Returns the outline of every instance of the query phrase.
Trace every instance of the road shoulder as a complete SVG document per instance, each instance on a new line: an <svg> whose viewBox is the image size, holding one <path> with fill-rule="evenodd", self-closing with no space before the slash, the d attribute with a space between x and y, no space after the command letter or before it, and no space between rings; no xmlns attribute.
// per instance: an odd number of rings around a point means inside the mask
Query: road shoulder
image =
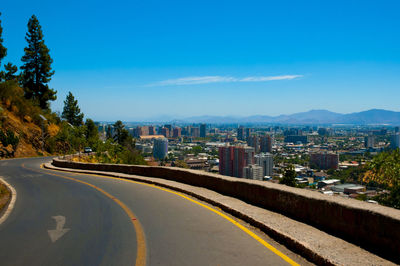
<svg viewBox="0 0 400 266"><path fill-rule="evenodd" d="M0 225L6 220L12 211L16 202L17 194L16 190L7 182L1 177L0 178L0 186L3 186L3 188L6 188L8 192L4 193L0 196Z"/></svg>
<svg viewBox="0 0 400 266"><path fill-rule="evenodd" d="M306 224L296 221L284 216L246 203L237 199L225 196L210 190L159 178L146 177L117 173L59 168L49 164L45 164L45 168L70 172L105 176L133 180L141 182L148 183L167 188L184 193L209 203L220 208L224 211L241 219L258 228L279 242L313 262L317 264L334 265L394 265L394 264L363 249L357 246L319 230Z"/></svg>

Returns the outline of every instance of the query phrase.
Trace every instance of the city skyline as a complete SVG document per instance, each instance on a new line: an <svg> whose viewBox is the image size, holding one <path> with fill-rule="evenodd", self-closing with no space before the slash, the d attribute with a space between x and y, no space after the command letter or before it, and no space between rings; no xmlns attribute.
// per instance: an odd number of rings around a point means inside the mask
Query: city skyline
<svg viewBox="0 0 400 266"><path fill-rule="evenodd" d="M53 67L55 74L50 84L58 93L58 99L51 104L54 110L61 111L68 90L75 95L85 116L97 120L116 120L133 121L163 116L186 117L206 115L229 116L271 115L289 114L316 109L324 109L340 113L358 112L375 108L400 111L397 100L400 96L399 84L400 58L400 38L397 33L400 23L396 11L400 7L398 1L385 1L378 4L372 1L336 1L332 3L287 1L283 3L256 1L243 5L239 2L205 2L201 4L173 2L115 2L111 5L106 2L90 1L83 3L74 2L64 5L43 1L32 3L25 0L22 9L20 3L6 1L1 8L4 44L9 49L4 63L9 61L19 66L25 43L26 25L30 16L35 13L41 23L45 41L54 60Z"/></svg>

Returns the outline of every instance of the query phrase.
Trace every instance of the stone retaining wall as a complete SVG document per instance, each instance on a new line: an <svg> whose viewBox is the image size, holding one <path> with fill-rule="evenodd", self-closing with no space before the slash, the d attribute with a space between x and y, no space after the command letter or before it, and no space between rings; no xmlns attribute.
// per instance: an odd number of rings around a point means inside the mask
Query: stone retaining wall
<svg viewBox="0 0 400 266"><path fill-rule="evenodd" d="M79 163L53 159L53 165L59 167L88 170L115 172L142 176L162 178L209 189L227 196L231 196L257 206L283 214L301 222L306 223L358 245L379 255L400 264L400 210L350 199L324 195L318 192L305 190L267 182L235 178L199 171L168 167L104 164Z"/></svg>

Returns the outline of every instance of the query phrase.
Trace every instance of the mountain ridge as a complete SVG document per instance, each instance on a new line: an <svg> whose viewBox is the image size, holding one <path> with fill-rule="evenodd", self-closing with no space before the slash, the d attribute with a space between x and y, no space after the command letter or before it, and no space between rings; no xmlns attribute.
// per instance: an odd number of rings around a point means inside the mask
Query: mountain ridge
<svg viewBox="0 0 400 266"><path fill-rule="evenodd" d="M386 124L393 125L400 125L400 112L381 109L372 109L364 111L345 114L337 113L322 109L315 110L311 110L306 112L301 112L288 115L269 116L267 115L255 115L243 117L235 116L212 116L208 115L191 117L169 121L173 123L198 123L221 124L230 124L239 123L243 124L250 123L265 123L288 124L344 124L367 125L373 125L371 124L380 125Z"/></svg>

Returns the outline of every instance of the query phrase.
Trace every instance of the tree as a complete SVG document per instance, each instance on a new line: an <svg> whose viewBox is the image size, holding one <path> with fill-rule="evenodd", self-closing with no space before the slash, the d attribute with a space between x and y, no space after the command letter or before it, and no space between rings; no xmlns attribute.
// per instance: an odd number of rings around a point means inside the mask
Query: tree
<svg viewBox="0 0 400 266"><path fill-rule="evenodd" d="M17 75L14 74L18 71L18 67L9 62L5 65L4 66L6 71L5 71L4 75L4 79L7 81L11 80L15 80L17 79Z"/></svg>
<svg viewBox="0 0 400 266"><path fill-rule="evenodd" d="M127 145L132 144L132 138L129 133L128 130L125 129L123 124L122 121L119 120L113 125L114 129L114 141L121 145Z"/></svg>
<svg viewBox="0 0 400 266"><path fill-rule="evenodd" d="M85 124L86 128L85 133L86 140L89 146L93 148L95 146L99 139L98 133L98 129L93 120L91 119L86 119L86 123Z"/></svg>
<svg viewBox="0 0 400 266"><path fill-rule="evenodd" d="M400 153L399 149L392 151L382 152L373 158L371 162L367 163L365 168L368 170L364 173L363 181L365 182L379 186L389 190L391 192L388 194L384 194L377 196L376 200L380 203L384 205L400 209Z"/></svg>
<svg viewBox="0 0 400 266"><path fill-rule="evenodd" d="M297 175L293 166L294 165L289 165L285 170L284 176L283 177L280 181L280 184L283 184L289 186L295 187L296 185L295 179Z"/></svg>
<svg viewBox="0 0 400 266"><path fill-rule="evenodd" d="M113 139L112 132L112 128L109 124L106 128L106 139Z"/></svg>
<svg viewBox="0 0 400 266"><path fill-rule="evenodd" d="M25 38L29 45L24 50L25 53L21 60L24 64L22 67L21 84L24 89L26 99L32 99L39 104L42 109L49 109L49 101L56 100L56 91L48 87L48 85L54 72L51 68L51 65L53 61L50 56L48 47L45 44L41 27L38 20L34 14L28 22L28 31Z"/></svg>
<svg viewBox="0 0 400 266"><path fill-rule="evenodd" d="M64 106L62 114L62 118L63 118L68 121L71 125L75 126L79 126L83 124L83 118L84 116L83 112L82 114L78 105L78 101L76 100L75 99L71 92L70 91L64 102Z"/></svg>
<svg viewBox="0 0 400 266"><path fill-rule="evenodd" d="M0 64L1 66L1 62L3 58L7 55L7 50L3 45L2 31L3 31L1 24L1 19L0 21ZM1 13L0 11L0 15L1 17Z"/></svg>
<svg viewBox="0 0 400 266"><path fill-rule="evenodd" d="M393 151L383 152L380 153L372 159L373 160L365 165L367 170L364 175L363 180L365 182L374 182L386 188L391 189L396 187L400 187L400 152L398 149Z"/></svg>

